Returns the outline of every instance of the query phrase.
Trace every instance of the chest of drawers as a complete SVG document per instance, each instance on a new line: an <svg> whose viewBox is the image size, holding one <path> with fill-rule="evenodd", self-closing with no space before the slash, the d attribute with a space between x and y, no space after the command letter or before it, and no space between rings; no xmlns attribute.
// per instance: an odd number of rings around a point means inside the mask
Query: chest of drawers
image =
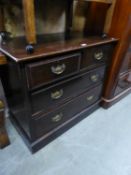
<svg viewBox="0 0 131 175"><path fill-rule="evenodd" d="M105 77L105 73L107 66L111 60L116 41L117 40L109 38L103 39L99 37L93 37L85 39L73 40L61 42L54 42L53 44L41 45L37 48L35 53L31 55L26 54L21 48L21 43L18 48L14 40L14 45L6 44L1 47L1 51L6 55L9 63L8 66L8 87L5 87L12 121L23 136L32 152L35 152L78 122L89 115L92 112L100 106L102 91Z"/></svg>

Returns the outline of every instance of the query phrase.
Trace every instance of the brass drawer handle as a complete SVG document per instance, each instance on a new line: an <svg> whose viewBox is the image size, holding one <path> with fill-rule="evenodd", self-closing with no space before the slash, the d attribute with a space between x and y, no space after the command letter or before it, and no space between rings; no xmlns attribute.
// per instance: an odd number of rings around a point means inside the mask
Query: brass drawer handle
<svg viewBox="0 0 131 175"><path fill-rule="evenodd" d="M0 109L3 109L4 108L4 104L2 100L0 100Z"/></svg>
<svg viewBox="0 0 131 175"><path fill-rule="evenodd" d="M87 97L87 101L92 101L94 98L94 96L92 95Z"/></svg>
<svg viewBox="0 0 131 175"><path fill-rule="evenodd" d="M92 75L91 78L92 83L93 82L97 82L98 81L98 77L99 77L97 73L96 75Z"/></svg>
<svg viewBox="0 0 131 175"><path fill-rule="evenodd" d="M66 65L64 64L60 65L55 66L57 67L53 66L51 68L52 73L57 74L55 75L60 75L61 74L65 71L66 67Z"/></svg>
<svg viewBox="0 0 131 175"><path fill-rule="evenodd" d="M104 55L105 54L101 51L102 52L98 52L94 54L94 58L97 60L99 60L103 59Z"/></svg>
<svg viewBox="0 0 131 175"><path fill-rule="evenodd" d="M63 116L63 113L59 113L61 114L57 114L56 116L52 117L52 119L51 119L53 123L56 123L62 120Z"/></svg>
<svg viewBox="0 0 131 175"><path fill-rule="evenodd" d="M56 91L51 93L51 98L54 99L58 99L62 97L63 95L63 89L59 90Z"/></svg>

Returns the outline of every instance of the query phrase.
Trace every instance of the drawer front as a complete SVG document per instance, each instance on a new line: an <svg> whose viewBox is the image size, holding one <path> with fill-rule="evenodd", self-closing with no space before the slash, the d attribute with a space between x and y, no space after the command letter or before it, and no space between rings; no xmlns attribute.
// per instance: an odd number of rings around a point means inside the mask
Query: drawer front
<svg viewBox="0 0 131 175"><path fill-rule="evenodd" d="M33 88L39 87L42 85L44 85L54 81L68 76L74 74L78 72L80 67L80 61L81 55L80 53L76 53L76 54L69 55L64 57L59 57L49 61L40 61L42 62L28 64L26 67L26 71L28 83L28 87L32 89Z"/></svg>
<svg viewBox="0 0 131 175"><path fill-rule="evenodd" d="M81 61L81 69L86 68L91 68L97 66L106 62L110 59L112 58L113 51L114 49L114 45L112 44L105 44L107 45L103 45L89 48L84 50L83 55L83 59Z"/></svg>
<svg viewBox="0 0 131 175"><path fill-rule="evenodd" d="M117 94L121 93L127 89L131 87L131 72L126 73L125 75L121 76L118 82L117 87L115 93L115 95L119 95Z"/></svg>
<svg viewBox="0 0 131 175"><path fill-rule="evenodd" d="M36 138L37 138L45 134L46 134L62 124L70 119L77 114L91 105L99 100L100 100L101 97L102 85L100 85L90 90L76 98L58 108L54 111L44 115L43 113L43 116L39 114L40 115L34 116L36 117L32 119L33 121L33 126L35 129L34 134Z"/></svg>
<svg viewBox="0 0 131 175"><path fill-rule="evenodd" d="M31 94L31 97L32 113L34 113L44 109L46 110L55 106L55 105L59 105L61 102L73 97L81 93L85 90L86 90L91 86L95 85L102 82L104 77L105 68L104 66L100 68L98 68L96 69L80 76L66 81L60 83L55 85L55 86L48 88L50 89L38 91Z"/></svg>

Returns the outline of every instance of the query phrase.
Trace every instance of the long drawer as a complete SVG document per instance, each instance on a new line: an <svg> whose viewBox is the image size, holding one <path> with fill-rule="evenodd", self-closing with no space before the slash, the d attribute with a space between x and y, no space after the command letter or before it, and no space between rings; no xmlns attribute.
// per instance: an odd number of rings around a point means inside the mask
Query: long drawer
<svg viewBox="0 0 131 175"><path fill-rule="evenodd" d="M39 61L35 63L30 63L26 65L26 69L28 86L31 89L36 88L49 83L69 76L74 74L78 73L80 68L80 64L81 54L79 53L74 53L76 54L71 54L64 56L60 56L56 57L53 59L46 61Z"/></svg>
<svg viewBox="0 0 131 175"><path fill-rule="evenodd" d="M52 86L47 89L43 89L39 91L32 93L30 99L31 99L32 113L33 114L40 111L41 110L46 110L49 108L51 108L59 105L60 103L70 99L77 95L77 96L85 90L85 91L90 88L90 87L102 82L104 77L105 67L106 66L103 66L87 73L85 73L77 77L70 79L66 80L68 81L61 82L52 87Z"/></svg>
<svg viewBox="0 0 131 175"><path fill-rule="evenodd" d="M55 129L59 126L63 124L74 116L79 113L83 110L87 108L91 105L100 100L102 89L102 85L100 85L96 87L75 98L75 99L68 102L58 108L54 111L52 111L48 113L42 113L37 115L33 117L33 128L35 128L34 134L36 138L37 138L45 134L46 134L54 129Z"/></svg>

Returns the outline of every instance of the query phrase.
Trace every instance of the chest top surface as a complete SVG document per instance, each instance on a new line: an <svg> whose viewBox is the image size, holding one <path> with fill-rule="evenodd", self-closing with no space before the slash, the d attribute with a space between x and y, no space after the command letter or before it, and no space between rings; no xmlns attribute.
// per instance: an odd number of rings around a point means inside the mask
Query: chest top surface
<svg viewBox="0 0 131 175"><path fill-rule="evenodd" d="M32 59L40 58L44 57L58 54L68 52L82 49L99 45L110 43L117 42L117 39L108 37L103 39L102 37L97 36L85 37L79 36L75 37L73 36L69 39L65 39L65 36L61 34L56 34L58 35L49 35L43 36L43 35L38 37L38 43L39 44L35 45L35 50L33 54L27 54L26 49L25 51L26 42L24 38L15 38L0 45L0 51L10 58L16 62L20 62L34 60Z"/></svg>

